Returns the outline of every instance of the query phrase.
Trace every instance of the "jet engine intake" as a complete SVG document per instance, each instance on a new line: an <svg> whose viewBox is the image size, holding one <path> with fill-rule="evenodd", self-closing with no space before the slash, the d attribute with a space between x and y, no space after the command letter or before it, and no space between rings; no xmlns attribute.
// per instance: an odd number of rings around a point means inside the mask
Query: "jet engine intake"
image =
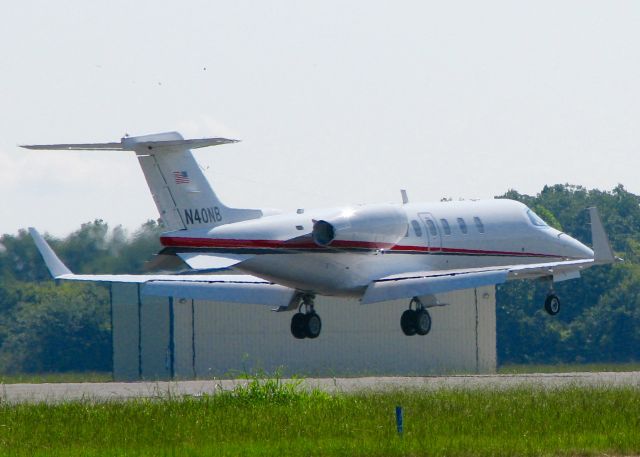
<svg viewBox="0 0 640 457"><path fill-rule="evenodd" d="M404 210L392 205L369 205L360 207L346 209L332 217L316 221L313 226L312 235L314 242L321 247L346 248L352 247L363 248L386 249L392 247L406 235L408 225L408 221Z"/></svg>

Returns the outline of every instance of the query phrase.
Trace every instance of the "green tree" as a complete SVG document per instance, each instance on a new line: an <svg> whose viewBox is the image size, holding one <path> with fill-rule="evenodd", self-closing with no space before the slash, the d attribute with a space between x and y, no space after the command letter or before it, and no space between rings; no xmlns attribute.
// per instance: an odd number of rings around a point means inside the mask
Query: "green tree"
<svg viewBox="0 0 640 457"><path fill-rule="evenodd" d="M1 236L0 263L0 372L41 372L54 371L109 370L111 366L111 341L108 290L105 286L73 283L65 283L58 286L51 280L48 272L28 233L23 230L16 235ZM61 240L46 236L54 249L71 269L80 273L142 273L145 262L161 249L158 238L162 228L155 221L148 221L130 236L120 225L112 230L103 221L98 220L81 225L80 229Z"/></svg>
<svg viewBox="0 0 640 457"><path fill-rule="evenodd" d="M554 317L544 314L541 306L547 292L546 285L538 281L511 282L498 287L497 300L497 324L498 356L500 363L616 361L630 361L639 360L637 331L640 327L640 320L636 311L640 279L637 268L640 257L640 197L628 192L621 184L609 193L566 184L547 186L536 196L523 195L513 190L497 198L509 198L523 202L533 209L550 224L589 245L591 237L587 208L591 206L598 207L614 250L626 260L623 264L594 267L584 272L581 279L554 284L563 304L561 313Z"/></svg>
<svg viewBox="0 0 640 457"><path fill-rule="evenodd" d="M57 286L51 282L46 283L23 285L17 293L17 301L11 315L0 328L2 343L0 347L0 369L4 372L25 372L32 373L70 371L107 371L111 369L111 334L109 312L108 291L103 287L93 285L65 284Z"/></svg>

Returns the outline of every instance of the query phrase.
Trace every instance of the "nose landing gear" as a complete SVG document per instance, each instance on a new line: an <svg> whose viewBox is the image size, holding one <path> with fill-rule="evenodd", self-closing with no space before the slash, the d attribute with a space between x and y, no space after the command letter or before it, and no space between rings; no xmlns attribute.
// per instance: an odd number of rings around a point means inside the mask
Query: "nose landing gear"
<svg viewBox="0 0 640 457"><path fill-rule="evenodd" d="M410 336L417 334L420 335L425 335L429 333L431 329L431 316L423 304L418 297L413 297L409 305L409 309L403 312L400 322L401 328L405 335ZM415 309L411 308L415 305Z"/></svg>
<svg viewBox="0 0 640 457"><path fill-rule="evenodd" d="M544 304L544 308L546 312L550 315L554 316L558 314L560 310L560 300L556 294L553 285L553 276L544 277L543 281L545 281L548 287L548 292Z"/></svg>
<svg viewBox="0 0 640 457"><path fill-rule="evenodd" d="M298 311L292 318L291 323L291 332L294 337L298 339L310 338L311 339L317 338L320 334L322 325L319 315L315 312L314 305L313 296L309 295L302 296ZM305 309L304 312L301 312L303 305Z"/></svg>
<svg viewBox="0 0 640 457"><path fill-rule="evenodd" d="M560 301L557 295L554 294L553 291L550 291L545 300L544 307L547 313L553 316L559 313L560 309Z"/></svg>

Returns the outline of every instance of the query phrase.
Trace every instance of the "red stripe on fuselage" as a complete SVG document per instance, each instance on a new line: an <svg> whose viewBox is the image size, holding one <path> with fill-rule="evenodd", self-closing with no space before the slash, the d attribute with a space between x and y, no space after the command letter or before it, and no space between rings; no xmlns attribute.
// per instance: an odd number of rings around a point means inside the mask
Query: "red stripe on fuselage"
<svg viewBox="0 0 640 457"><path fill-rule="evenodd" d="M321 251L328 249L311 241L293 242L274 240L226 239L171 237L161 237L160 241L164 247L219 249L271 249L286 250L309 249ZM366 249L370 250L383 249L394 252L401 252L410 253L414 252L425 253L436 253L465 255L492 255L526 257L541 257L560 258L562 255L556 255L526 252L501 251L454 248L445 248L404 245L397 245L360 241L337 240L330 244L330 248L352 249Z"/></svg>
<svg viewBox="0 0 640 457"><path fill-rule="evenodd" d="M294 242L288 243L284 241L276 240L219 239L201 238L169 237L161 237L160 240L162 245L166 247L212 248L228 248L243 249L268 248L272 249L293 248L319 248L319 246L313 242Z"/></svg>

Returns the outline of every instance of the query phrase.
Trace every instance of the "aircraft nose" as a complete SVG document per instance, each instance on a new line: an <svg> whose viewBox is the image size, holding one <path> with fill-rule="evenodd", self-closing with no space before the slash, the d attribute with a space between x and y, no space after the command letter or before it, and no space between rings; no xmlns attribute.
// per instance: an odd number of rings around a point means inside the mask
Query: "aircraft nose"
<svg viewBox="0 0 640 457"><path fill-rule="evenodd" d="M594 258L594 251L579 241L575 239L564 233L560 233L558 237L562 244L563 252L566 257L573 258L585 259Z"/></svg>

